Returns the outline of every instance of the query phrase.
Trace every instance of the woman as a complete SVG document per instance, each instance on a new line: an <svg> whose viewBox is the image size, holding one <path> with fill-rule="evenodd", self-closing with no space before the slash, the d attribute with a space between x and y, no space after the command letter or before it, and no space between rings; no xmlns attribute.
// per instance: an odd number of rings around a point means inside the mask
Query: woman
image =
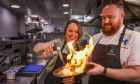
<svg viewBox="0 0 140 84"><path fill-rule="evenodd" d="M49 58L48 62L49 61L46 69L49 73L47 75L45 80L45 84L64 84L62 83L66 84L65 83L69 84L67 83L71 84L76 83L73 79L73 77L69 78L66 78L62 80L62 79L57 77L53 75L53 71L57 69L58 68L63 66L63 64L62 59L61 61L58 55L56 56L52 56L52 47L51 45L50 47L51 43L55 43L59 44L61 48L61 52L65 62L66 62L66 57L69 52L68 47L67 49L66 43L71 41L74 40L73 47L74 45L75 50L79 50L79 47L77 43L82 36L83 33L82 28L80 24L77 20L69 20L66 25L64 31L65 40L64 41L58 40L54 40L50 42L37 44L34 48L34 51L37 52L41 50L45 50L45 54L46 52L47 54L46 58Z"/></svg>

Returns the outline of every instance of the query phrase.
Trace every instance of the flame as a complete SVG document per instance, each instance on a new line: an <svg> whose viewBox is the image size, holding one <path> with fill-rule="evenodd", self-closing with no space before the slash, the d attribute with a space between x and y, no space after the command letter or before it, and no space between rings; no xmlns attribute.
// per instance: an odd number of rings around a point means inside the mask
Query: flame
<svg viewBox="0 0 140 84"><path fill-rule="evenodd" d="M67 62L65 66L63 67L71 67L68 69L63 70L63 74L70 74L68 75L72 74L71 75L82 73L83 73L86 67L86 63L89 57L92 52L94 47L93 44L93 38L89 35L90 38L89 43L90 44L87 44L83 50L77 51L74 49L73 45L74 41L69 42L67 43L69 50L70 53L68 54L67 58Z"/></svg>

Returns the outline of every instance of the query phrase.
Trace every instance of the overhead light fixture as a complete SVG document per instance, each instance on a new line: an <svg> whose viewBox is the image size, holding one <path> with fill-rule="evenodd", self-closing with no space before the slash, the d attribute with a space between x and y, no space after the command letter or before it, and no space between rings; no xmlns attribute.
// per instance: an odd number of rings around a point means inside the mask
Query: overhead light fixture
<svg viewBox="0 0 140 84"><path fill-rule="evenodd" d="M94 17L90 16L87 16L86 19L88 20L90 20Z"/></svg>
<svg viewBox="0 0 140 84"><path fill-rule="evenodd" d="M64 14L68 14L68 12L64 12Z"/></svg>
<svg viewBox="0 0 140 84"><path fill-rule="evenodd" d="M70 4L64 4L61 6L66 7L70 6L68 5Z"/></svg>
<svg viewBox="0 0 140 84"><path fill-rule="evenodd" d="M78 16L73 17L76 19L81 18Z"/></svg>
<svg viewBox="0 0 140 84"><path fill-rule="evenodd" d="M20 6L15 4L11 5L11 8L20 8Z"/></svg>
<svg viewBox="0 0 140 84"><path fill-rule="evenodd" d="M31 17L36 18L40 16L37 15L31 15Z"/></svg>
<svg viewBox="0 0 140 84"><path fill-rule="evenodd" d="M71 15L70 19L71 17L71 19L75 19L79 21L80 22L84 22L84 15Z"/></svg>
<svg viewBox="0 0 140 84"><path fill-rule="evenodd" d="M48 22L44 22L44 25L50 24Z"/></svg>
<svg viewBox="0 0 140 84"><path fill-rule="evenodd" d="M84 22L88 22L93 19L93 16L87 16L86 18L85 16Z"/></svg>

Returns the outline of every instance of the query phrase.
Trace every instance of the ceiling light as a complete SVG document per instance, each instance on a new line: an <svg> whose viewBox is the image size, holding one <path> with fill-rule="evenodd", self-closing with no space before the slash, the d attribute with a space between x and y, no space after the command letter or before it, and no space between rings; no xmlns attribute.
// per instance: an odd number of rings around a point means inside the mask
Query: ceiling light
<svg viewBox="0 0 140 84"><path fill-rule="evenodd" d="M84 15L71 15L71 19L75 19L81 22L85 21L84 20Z"/></svg>
<svg viewBox="0 0 140 84"><path fill-rule="evenodd" d="M20 8L20 6L15 4L10 6L13 8Z"/></svg>
<svg viewBox="0 0 140 84"><path fill-rule="evenodd" d="M90 16L87 16L86 19L88 20L90 20L94 17Z"/></svg>
<svg viewBox="0 0 140 84"><path fill-rule="evenodd" d="M78 16L73 17L76 19L81 18Z"/></svg>
<svg viewBox="0 0 140 84"><path fill-rule="evenodd" d="M84 20L84 22L88 22L93 19L93 16L87 16Z"/></svg>
<svg viewBox="0 0 140 84"><path fill-rule="evenodd" d="M64 14L68 14L68 12L64 12Z"/></svg>
<svg viewBox="0 0 140 84"><path fill-rule="evenodd" d="M50 24L48 22L44 22L44 25Z"/></svg>
<svg viewBox="0 0 140 84"><path fill-rule="evenodd" d="M40 16L37 15L31 15L31 17L36 18Z"/></svg>
<svg viewBox="0 0 140 84"><path fill-rule="evenodd" d="M70 4L64 4L61 6L66 7L70 6L68 5Z"/></svg>

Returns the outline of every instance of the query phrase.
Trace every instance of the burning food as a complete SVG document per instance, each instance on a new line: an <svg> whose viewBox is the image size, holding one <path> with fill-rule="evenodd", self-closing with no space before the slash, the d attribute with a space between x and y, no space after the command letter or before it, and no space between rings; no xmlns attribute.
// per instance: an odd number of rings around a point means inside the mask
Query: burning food
<svg viewBox="0 0 140 84"><path fill-rule="evenodd" d="M74 68L66 67L60 67L62 68L57 68L59 69L55 70L53 74L59 77L70 77L71 76L81 74L79 73L73 73L72 70ZM71 73L70 74L70 72L71 72Z"/></svg>
<svg viewBox="0 0 140 84"><path fill-rule="evenodd" d="M72 41L67 44L70 52L67 57L67 62L65 66L60 68L56 70L55 70L53 74L59 77L67 77L80 74L83 73L87 66L86 63L88 59L90 54L92 53L93 47L93 40L91 36L89 35L90 38L88 46L87 44L86 47L82 50L78 51L74 50L73 43L75 41Z"/></svg>

